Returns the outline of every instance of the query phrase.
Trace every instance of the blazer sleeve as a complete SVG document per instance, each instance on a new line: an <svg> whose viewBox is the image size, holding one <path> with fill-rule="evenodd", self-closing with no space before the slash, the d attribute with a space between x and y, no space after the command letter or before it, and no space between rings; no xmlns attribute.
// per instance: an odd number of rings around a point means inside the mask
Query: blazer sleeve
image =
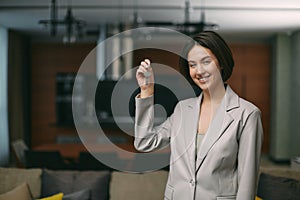
<svg viewBox="0 0 300 200"><path fill-rule="evenodd" d="M170 143L171 132L173 120L173 114L169 117L160 125L154 128L154 96L144 98L135 98L136 103L135 122L135 130L134 137L135 135L134 144L135 148L139 151L148 152L165 147Z"/></svg>
<svg viewBox="0 0 300 200"><path fill-rule="evenodd" d="M263 138L263 130L261 120L261 112L257 109L251 113L248 117L243 127L239 140L238 163L238 183L237 200L254 200L255 198L256 192L257 178L259 170L261 151L262 144Z"/></svg>

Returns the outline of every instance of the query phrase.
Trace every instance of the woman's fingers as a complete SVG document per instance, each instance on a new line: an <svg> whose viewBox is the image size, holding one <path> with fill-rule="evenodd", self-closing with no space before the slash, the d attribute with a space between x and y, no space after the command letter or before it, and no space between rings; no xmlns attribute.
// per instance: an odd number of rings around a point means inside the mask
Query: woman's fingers
<svg viewBox="0 0 300 200"><path fill-rule="evenodd" d="M137 70L137 73L142 75L143 74L147 71L147 70L141 67L140 66Z"/></svg>
<svg viewBox="0 0 300 200"><path fill-rule="evenodd" d="M154 81L154 77L151 65L151 61L148 59L142 60L136 72L136 77L140 87L143 89L149 88L149 84L152 88Z"/></svg>
<svg viewBox="0 0 300 200"><path fill-rule="evenodd" d="M149 62L143 61L142 61L140 65L141 66L145 68L146 69L148 69L150 66L150 60Z"/></svg>
<svg viewBox="0 0 300 200"><path fill-rule="evenodd" d="M145 59L144 61L149 67L150 65L150 60L149 59Z"/></svg>
<svg viewBox="0 0 300 200"><path fill-rule="evenodd" d="M149 59L145 59L145 60L141 62L139 67L137 71L139 73L144 73L148 71L150 71L151 73L152 69L150 66L150 61Z"/></svg>

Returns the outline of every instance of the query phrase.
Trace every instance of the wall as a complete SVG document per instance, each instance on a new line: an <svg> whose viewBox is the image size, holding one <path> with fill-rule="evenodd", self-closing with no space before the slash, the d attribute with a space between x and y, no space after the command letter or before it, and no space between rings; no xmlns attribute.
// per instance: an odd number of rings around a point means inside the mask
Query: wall
<svg viewBox="0 0 300 200"><path fill-rule="evenodd" d="M30 101L30 39L29 37L15 31L9 31L8 52L8 98L9 120L9 132L10 142L20 139L24 140L26 144L30 146L30 106L28 106Z"/></svg>
<svg viewBox="0 0 300 200"><path fill-rule="evenodd" d="M9 145L8 114L7 95L7 74L8 66L7 62L8 50L8 33L6 29L0 26L0 95L1 93L0 102L0 166L4 166L8 164L9 160Z"/></svg>
<svg viewBox="0 0 300 200"><path fill-rule="evenodd" d="M77 135L76 131L74 127L62 127L56 126L55 99L56 87L55 77L58 72L74 72L76 73L84 59L95 46L95 43L81 44L76 44L68 46L62 44L44 43L33 43L31 47L32 51L31 84L31 107L32 145L33 147L41 144L54 143L58 135Z"/></svg>
<svg viewBox="0 0 300 200"><path fill-rule="evenodd" d="M271 141L270 152L270 156L275 160L279 161L288 159L290 154L290 139L289 135L290 131L290 100L291 96L290 92L291 68L291 43L290 38L286 35L277 35L274 39L273 53L274 57L272 69L272 93L271 100L272 98L271 124L271 128L270 137Z"/></svg>
<svg viewBox="0 0 300 200"><path fill-rule="evenodd" d="M69 48L59 44L41 44L33 44L32 49L32 142L33 146L46 143L51 143L55 142L55 137L62 134L67 135L75 135L76 132L74 128L55 127L55 74L58 72L76 72L80 64L89 51L94 47L94 44L78 44ZM265 137L263 151L267 153L269 146L269 126L270 110L269 105L270 100L269 96L270 92L269 74L271 57L270 50L270 45L263 43L254 43L248 44L238 43L234 43L230 45L233 52L236 63L233 75L229 83L235 91L243 97L251 101L259 107L262 111L263 122ZM146 51L141 50L136 52L133 61L135 67L144 58L150 56L154 62L162 63L169 66L174 66L175 70L179 70L176 56L168 54L164 54L160 51L155 51L150 49Z"/></svg>
<svg viewBox="0 0 300 200"><path fill-rule="evenodd" d="M300 32L298 31L291 35L281 34L276 35L273 42L274 60L272 67L272 102L271 139L272 139L270 153L271 158L276 161L289 161L294 156L299 156L300 154L299 141L300 143L299 125L300 105L299 107L300 97L300 75Z"/></svg>
<svg viewBox="0 0 300 200"><path fill-rule="evenodd" d="M300 98L300 45L300 31L298 31L293 34L291 38L292 47L291 58L292 63L291 70L292 78L291 76L291 81L292 81L290 89L291 97L291 105L290 109L291 117L290 115L291 123L290 135L291 145L291 152L290 157L296 156L300 156L300 130L299 132L300 126L300 122L299 118L300 114L300 104L299 106Z"/></svg>
<svg viewBox="0 0 300 200"><path fill-rule="evenodd" d="M270 112L270 78L271 56L271 46L267 43L248 43L244 44L230 44L235 61L235 65L232 76L228 81L232 88L243 98L253 103L261 110L262 114L263 132L264 130L263 152L266 153L269 151L269 145Z"/></svg>

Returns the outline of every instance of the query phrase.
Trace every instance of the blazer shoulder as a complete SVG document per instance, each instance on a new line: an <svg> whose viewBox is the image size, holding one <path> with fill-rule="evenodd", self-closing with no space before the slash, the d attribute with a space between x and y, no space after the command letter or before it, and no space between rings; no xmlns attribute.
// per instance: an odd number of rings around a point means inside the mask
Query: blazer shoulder
<svg viewBox="0 0 300 200"><path fill-rule="evenodd" d="M239 96L240 108L241 109L249 113L249 114L255 112L259 112L259 113L261 112L259 108L255 105L249 101L246 100L240 97Z"/></svg>
<svg viewBox="0 0 300 200"><path fill-rule="evenodd" d="M259 119L261 116L261 112L259 108L257 106L250 102L242 98L239 98L240 105L238 109L237 108L238 113L238 117L239 115L242 123L243 125L251 115L254 115L258 117Z"/></svg>
<svg viewBox="0 0 300 200"><path fill-rule="evenodd" d="M226 99L226 105L227 111L229 111L231 110L235 112L236 111L239 113L247 113L249 114L253 112L260 112L259 108L252 103L242 98L236 93L233 91L229 85L227 85L225 97Z"/></svg>

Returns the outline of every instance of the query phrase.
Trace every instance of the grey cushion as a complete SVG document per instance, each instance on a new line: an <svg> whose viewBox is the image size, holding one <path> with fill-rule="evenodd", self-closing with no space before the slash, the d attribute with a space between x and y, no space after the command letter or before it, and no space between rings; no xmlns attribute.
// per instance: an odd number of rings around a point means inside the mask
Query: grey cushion
<svg viewBox="0 0 300 200"><path fill-rule="evenodd" d="M91 198L91 191L88 189L84 189L86 190L82 190L69 194L63 196L63 200L90 200Z"/></svg>
<svg viewBox="0 0 300 200"><path fill-rule="evenodd" d="M260 175L258 187L257 196L265 200L299 200L300 198L300 181L293 179L289 178L279 177L264 173L261 173Z"/></svg>
<svg viewBox="0 0 300 200"><path fill-rule="evenodd" d="M104 200L108 199L108 190L110 178L110 171L61 171L43 170L42 179L42 196L48 196L59 192L63 192L64 194L68 194L76 192L85 189L91 190L91 200Z"/></svg>
<svg viewBox="0 0 300 200"><path fill-rule="evenodd" d="M73 188L72 186L74 179L74 172L68 171L57 171L43 170L42 177L42 189L41 196L44 197L48 196L61 192L65 193L63 194L68 194L73 192Z"/></svg>

